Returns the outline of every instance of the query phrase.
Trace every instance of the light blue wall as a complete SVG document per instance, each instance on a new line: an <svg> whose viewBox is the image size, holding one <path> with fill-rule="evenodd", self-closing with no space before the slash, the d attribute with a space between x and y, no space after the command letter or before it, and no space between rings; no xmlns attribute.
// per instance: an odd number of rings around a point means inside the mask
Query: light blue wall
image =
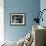
<svg viewBox="0 0 46 46"><path fill-rule="evenodd" d="M10 41L17 41L21 38L25 36L30 30L31 32L32 26L33 22L32 24L34 17L36 17L36 14L35 14L38 10L39 12L40 6L40 0L4 0L4 27L5 25L4 30L4 34L5 38L4 36L5 40ZM22 12L26 13L26 25L22 26L10 26L10 13L15 13L16 12Z"/></svg>
<svg viewBox="0 0 46 46"><path fill-rule="evenodd" d="M40 25L45 26L46 28L46 10L43 12L42 18L43 16L43 21L44 22L40 21ZM46 4L46 0L41 0L40 3L40 10L43 11L41 10L46 9Z"/></svg>

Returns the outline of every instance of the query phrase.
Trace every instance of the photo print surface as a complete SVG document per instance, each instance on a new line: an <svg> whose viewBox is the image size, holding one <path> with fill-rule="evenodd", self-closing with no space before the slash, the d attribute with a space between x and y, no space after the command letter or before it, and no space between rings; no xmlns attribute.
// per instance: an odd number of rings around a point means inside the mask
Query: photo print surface
<svg viewBox="0 0 46 46"><path fill-rule="evenodd" d="M11 13L10 17L10 21L11 23L9 24L14 25L24 25L25 23L25 14L23 13Z"/></svg>

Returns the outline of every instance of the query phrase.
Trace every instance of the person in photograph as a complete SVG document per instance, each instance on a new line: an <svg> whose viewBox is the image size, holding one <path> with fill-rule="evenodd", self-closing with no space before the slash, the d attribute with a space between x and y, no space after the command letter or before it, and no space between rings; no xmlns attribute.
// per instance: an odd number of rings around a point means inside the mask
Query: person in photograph
<svg viewBox="0 0 46 46"><path fill-rule="evenodd" d="M16 18L14 14L12 17L12 23L16 23Z"/></svg>

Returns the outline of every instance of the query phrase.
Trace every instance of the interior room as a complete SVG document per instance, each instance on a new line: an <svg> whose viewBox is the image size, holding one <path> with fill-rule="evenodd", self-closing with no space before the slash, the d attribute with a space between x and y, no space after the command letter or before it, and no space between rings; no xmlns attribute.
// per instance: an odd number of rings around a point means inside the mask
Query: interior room
<svg viewBox="0 0 46 46"><path fill-rule="evenodd" d="M0 46L46 46L46 0L0 0Z"/></svg>

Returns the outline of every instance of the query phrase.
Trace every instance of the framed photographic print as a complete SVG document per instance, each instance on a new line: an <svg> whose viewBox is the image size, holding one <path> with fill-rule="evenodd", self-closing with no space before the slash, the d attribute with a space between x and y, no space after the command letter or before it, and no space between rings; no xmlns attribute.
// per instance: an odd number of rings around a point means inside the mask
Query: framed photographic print
<svg viewBox="0 0 46 46"><path fill-rule="evenodd" d="M13 25L25 25L25 13L11 13L10 16L10 24Z"/></svg>

